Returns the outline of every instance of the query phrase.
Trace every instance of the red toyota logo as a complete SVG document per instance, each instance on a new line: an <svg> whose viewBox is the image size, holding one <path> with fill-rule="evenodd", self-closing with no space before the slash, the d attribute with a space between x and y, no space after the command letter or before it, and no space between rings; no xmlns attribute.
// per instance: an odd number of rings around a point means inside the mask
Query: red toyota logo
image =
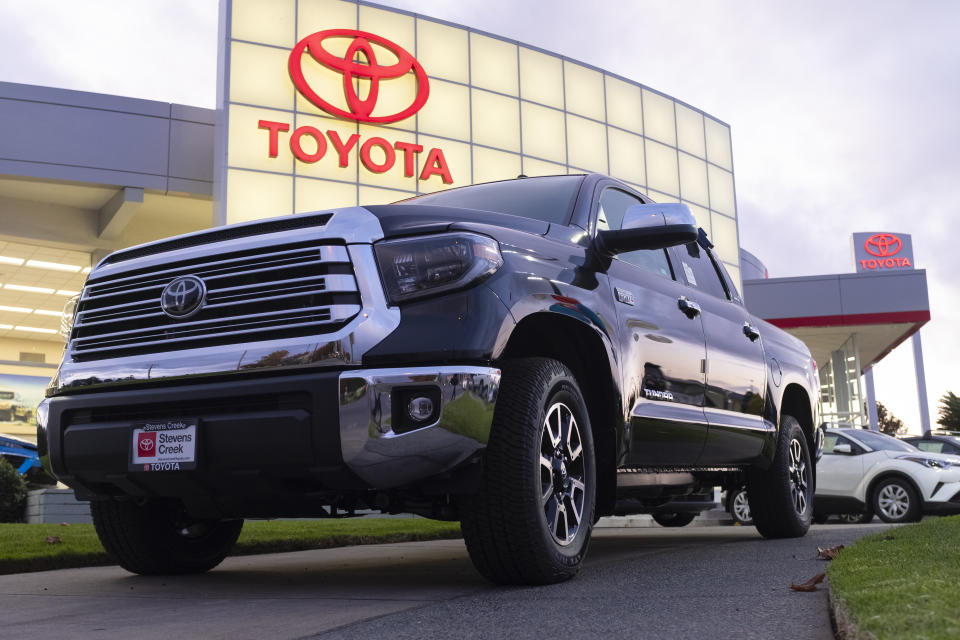
<svg viewBox="0 0 960 640"><path fill-rule="evenodd" d="M416 59L403 48L387 39L368 32L346 29L332 29L314 33L299 41L291 52L288 65L290 75L296 87L309 101L330 114L363 122L389 123L404 119L411 116L423 107L429 95L429 82L425 71ZM302 66L305 50L317 62L332 70L342 74L344 92L349 111L338 108L318 95L309 85L304 76ZM417 93L412 105L396 114L375 116L371 115L376 105L381 80L401 77L413 70L417 83ZM349 37L353 38L343 58L333 55L322 46L326 38ZM398 59L396 63L385 66L378 64L372 43L385 48ZM359 78L370 80L369 91L365 100L358 97L355 80ZM357 61L357 54L362 54L366 62Z"/></svg>
<svg viewBox="0 0 960 640"><path fill-rule="evenodd" d="M156 432L152 433L141 433L138 437L138 457L153 457L157 454L155 452Z"/></svg>
<svg viewBox="0 0 960 640"><path fill-rule="evenodd" d="M867 253L879 257L886 257L894 255L900 251L902 247L902 243L899 237L891 234L880 233L872 235L865 241L864 246Z"/></svg>

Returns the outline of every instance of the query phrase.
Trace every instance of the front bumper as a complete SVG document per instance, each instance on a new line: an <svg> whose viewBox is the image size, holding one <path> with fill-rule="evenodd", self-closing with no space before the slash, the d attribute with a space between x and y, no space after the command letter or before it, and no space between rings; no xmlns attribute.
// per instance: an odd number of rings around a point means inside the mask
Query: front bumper
<svg viewBox="0 0 960 640"><path fill-rule="evenodd" d="M41 455L48 455L52 473L86 497L110 496L177 497L196 512L257 516L315 514L330 496L407 487L452 471L477 457L487 444L501 373L495 368L464 366L438 366L401 369L364 369L344 372L328 371L297 375L248 377L204 384L143 388L53 397L47 402L38 427ZM197 470L129 472L133 424L147 419L197 418L198 422ZM394 430L396 398L411 390L429 392L439 399L434 418L412 429Z"/></svg>

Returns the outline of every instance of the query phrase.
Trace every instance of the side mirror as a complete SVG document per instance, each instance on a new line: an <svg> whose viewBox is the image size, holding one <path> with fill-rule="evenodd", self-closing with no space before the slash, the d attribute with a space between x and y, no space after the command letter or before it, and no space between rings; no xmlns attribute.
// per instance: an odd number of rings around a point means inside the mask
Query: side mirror
<svg viewBox="0 0 960 640"><path fill-rule="evenodd" d="M837 443L833 449L833 453L840 454L851 455L853 452L850 444L844 443Z"/></svg>
<svg viewBox="0 0 960 640"><path fill-rule="evenodd" d="M643 249L661 249L697 241L698 231L695 219L687 206L681 203L652 203L631 206L625 213L621 229L600 231L597 235L597 247L600 252L609 255Z"/></svg>

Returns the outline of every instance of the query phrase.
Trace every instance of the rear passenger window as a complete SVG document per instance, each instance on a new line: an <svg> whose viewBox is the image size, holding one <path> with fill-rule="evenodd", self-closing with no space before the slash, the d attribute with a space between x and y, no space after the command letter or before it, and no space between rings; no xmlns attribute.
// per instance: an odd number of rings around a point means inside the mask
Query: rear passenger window
<svg viewBox="0 0 960 640"><path fill-rule="evenodd" d="M680 269L683 273L688 284L698 289L721 299L727 299L727 294L719 275L707 250L697 242L693 242L678 248L677 252L680 262Z"/></svg>
<svg viewBox="0 0 960 640"><path fill-rule="evenodd" d="M607 188L601 193L597 217L597 231L621 228L626 211L631 206L643 204L641 200L622 190L613 188ZM666 250L640 250L618 254L617 259L658 274L668 278L672 278Z"/></svg>

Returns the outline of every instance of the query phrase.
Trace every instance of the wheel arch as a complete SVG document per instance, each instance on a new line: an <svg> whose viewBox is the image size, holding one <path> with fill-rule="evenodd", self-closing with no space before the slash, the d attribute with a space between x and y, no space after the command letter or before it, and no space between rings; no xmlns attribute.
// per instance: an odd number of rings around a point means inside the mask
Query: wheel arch
<svg viewBox="0 0 960 640"><path fill-rule="evenodd" d="M597 479L596 508L598 516L613 513L616 496L616 468L620 448L618 444L623 432L623 417L618 418L616 408L621 405L619 389L615 376L618 370L612 358L609 343L596 329L570 316L553 312L538 312L526 316L518 322L498 360L525 357L547 357L560 361L571 370L579 385L587 407L595 448Z"/></svg>
<svg viewBox="0 0 960 640"><path fill-rule="evenodd" d="M808 391L798 383L790 383L784 389L781 399L781 404L778 417L781 422L784 415L789 415L795 418L799 423L807 440L808 447L812 459L816 451L816 435L812 405Z"/></svg>
<svg viewBox="0 0 960 640"><path fill-rule="evenodd" d="M865 502L870 509L873 510L873 496L877 486L884 481L893 478L903 480L913 488L920 501L920 508L922 510L925 499L922 491L916 481L907 474L902 471L896 470L888 470L878 474L868 483L865 495Z"/></svg>

